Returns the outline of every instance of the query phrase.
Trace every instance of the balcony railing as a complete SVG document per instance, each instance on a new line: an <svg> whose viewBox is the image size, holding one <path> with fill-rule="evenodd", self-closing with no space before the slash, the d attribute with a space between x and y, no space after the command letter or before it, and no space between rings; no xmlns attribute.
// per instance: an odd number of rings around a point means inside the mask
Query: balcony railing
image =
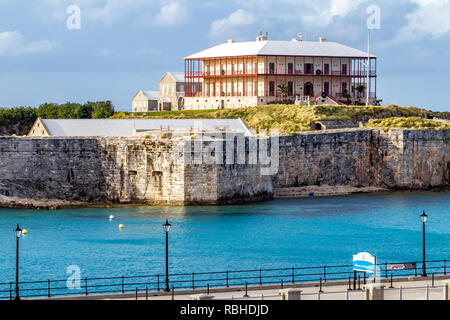
<svg viewBox="0 0 450 320"><path fill-rule="evenodd" d="M367 76L367 71L352 71L352 76L357 76L362 77ZM376 76L376 72L375 70L371 70L369 73L369 76L374 77L372 76Z"/></svg>
<svg viewBox="0 0 450 320"><path fill-rule="evenodd" d="M250 71L246 73L243 70L233 71L232 72L226 71L224 73L220 72L214 72L208 71L202 72L194 71L186 73L186 77L218 76L248 75L262 75L266 74L273 75L298 75L321 76L338 76L359 77L363 77L367 76L367 71L356 71L354 70L345 72L339 71L332 71L328 73L320 72L322 73L318 74L314 71L308 71L297 70L290 72L283 73L285 72L278 73L273 70L266 70L263 72L259 72L259 70ZM369 77L375 77L377 72L373 70L369 72Z"/></svg>

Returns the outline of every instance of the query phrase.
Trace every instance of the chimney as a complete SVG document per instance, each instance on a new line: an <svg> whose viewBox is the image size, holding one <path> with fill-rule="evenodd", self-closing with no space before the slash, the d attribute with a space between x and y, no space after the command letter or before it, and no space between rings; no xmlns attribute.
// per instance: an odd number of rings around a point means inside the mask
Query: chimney
<svg viewBox="0 0 450 320"><path fill-rule="evenodd" d="M319 42L325 42L328 40L324 37L319 37Z"/></svg>
<svg viewBox="0 0 450 320"><path fill-rule="evenodd" d="M233 43L236 42L232 39L229 39L228 38L227 43Z"/></svg>
<svg viewBox="0 0 450 320"><path fill-rule="evenodd" d="M294 37L292 40L292 41L296 41L299 42L303 41L303 36L300 32L295 39Z"/></svg>
<svg viewBox="0 0 450 320"><path fill-rule="evenodd" d="M268 35L267 31L265 36L261 33L263 32L260 32L260 36L256 37L256 40L257 42L266 41L268 40Z"/></svg>

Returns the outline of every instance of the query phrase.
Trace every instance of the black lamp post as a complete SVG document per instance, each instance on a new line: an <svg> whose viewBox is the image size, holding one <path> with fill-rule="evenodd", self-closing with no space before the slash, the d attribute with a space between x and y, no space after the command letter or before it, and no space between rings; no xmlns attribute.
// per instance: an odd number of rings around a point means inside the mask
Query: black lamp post
<svg viewBox="0 0 450 320"><path fill-rule="evenodd" d="M169 284L169 274L168 253L168 234L171 228L171 224L169 223L167 219L166 220L165 224L163 224L163 226L166 236L166 257L165 270L166 268L165 275L165 289L164 291L168 292L170 291Z"/></svg>
<svg viewBox="0 0 450 320"><path fill-rule="evenodd" d="M21 230L18 224L16 228L14 231L16 238L16 271L15 290L15 295L14 300L20 300L19 293L19 237L20 239L22 232L22 228Z"/></svg>
<svg viewBox="0 0 450 320"><path fill-rule="evenodd" d="M428 216L429 215L426 215L424 211L420 217L422 222L423 240L423 260L422 264L423 268L422 272L422 276L425 277L427 276L426 269L426 263L425 244L425 223L427 222Z"/></svg>

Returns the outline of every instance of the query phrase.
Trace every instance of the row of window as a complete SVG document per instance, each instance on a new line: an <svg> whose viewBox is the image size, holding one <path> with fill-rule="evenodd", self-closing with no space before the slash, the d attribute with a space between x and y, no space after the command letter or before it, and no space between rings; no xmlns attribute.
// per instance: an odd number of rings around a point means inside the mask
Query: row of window
<svg viewBox="0 0 450 320"><path fill-rule="evenodd" d="M283 75L286 71L287 74L314 74L314 63L306 63L303 65L303 69L294 69L294 63L287 63L286 67L285 72L281 72ZM323 70L317 68L320 72L326 75L335 74L344 75L348 74L348 64L344 63L340 65L340 71L332 71L329 63L323 63ZM271 61L268 65L268 74L276 74L275 67L275 63ZM258 69L256 64L252 70L252 66L248 66L248 73L254 73L257 69L259 73L264 73L265 71L261 72L262 68ZM234 65L233 74L243 74L242 70L238 70L238 65ZM211 74L209 66L207 65L205 74ZM223 75L230 74L230 66L228 71L221 71ZM216 67L217 74L221 74L219 72ZM315 66L322 66L322 64L318 65ZM339 68L339 65L333 65L336 66Z"/></svg>
<svg viewBox="0 0 450 320"><path fill-rule="evenodd" d="M168 93L173 94L176 92L184 92L184 84L171 85L166 85L162 84L161 87L161 92L163 93L170 94Z"/></svg>
<svg viewBox="0 0 450 320"><path fill-rule="evenodd" d="M312 83L308 82L304 85L304 89L303 94L306 95L314 95L314 87ZM289 96L293 96L294 94L294 85L292 81L288 81L287 84L287 95ZM275 96L275 81L269 81L268 95L271 96ZM323 92L327 94L328 96L330 93L330 84L328 81L324 81L326 82L323 82ZM341 85L341 92L345 94L346 93L348 92L348 86L347 82L342 82Z"/></svg>
<svg viewBox="0 0 450 320"><path fill-rule="evenodd" d="M211 94L215 97L217 88L217 92L224 92L224 88L221 84L220 86L213 86L211 89L208 85L206 88L206 96ZM268 96L275 96L276 90L276 85L275 81L268 81ZM287 96L294 96L294 81L287 81ZM313 95L313 91L314 89L312 83L308 82L305 84L304 95ZM324 80L323 85L323 90L327 95L330 94L330 82ZM257 92L257 83L254 81L253 86L250 82L247 87L248 92ZM341 93L347 93L348 89L348 82L341 82ZM234 92L239 94L238 95L242 94L240 85L234 86ZM260 85L260 90L264 89L263 88L261 83Z"/></svg>
<svg viewBox="0 0 450 320"><path fill-rule="evenodd" d="M314 74L314 64L312 63L305 63L304 66L304 70L295 70L295 73L312 74ZM319 70L324 73L322 74L329 75L330 73L330 64L328 63L324 63L323 66L323 70ZM288 63L287 66L287 74L294 74L294 64L292 63ZM341 66L341 70L337 72L341 74L347 74L348 69L347 68L347 64L342 64ZM269 69L268 73L271 74L275 74L275 63L271 62L270 64L269 62Z"/></svg>

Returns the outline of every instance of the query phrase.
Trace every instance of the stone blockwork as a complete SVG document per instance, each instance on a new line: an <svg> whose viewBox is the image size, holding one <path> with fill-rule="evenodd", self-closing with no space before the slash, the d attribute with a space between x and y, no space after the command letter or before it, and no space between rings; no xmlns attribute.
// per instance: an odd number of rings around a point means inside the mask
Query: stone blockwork
<svg viewBox="0 0 450 320"><path fill-rule="evenodd" d="M425 189L437 187L448 187L450 178L450 130L415 130L393 129L388 132L377 130L360 129L358 130L300 134L280 138L280 166L278 174L273 176L273 187L290 187L295 185L327 184L358 186L376 186L397 189Z"/></svg>
<svg viewBox="0 0 450 320"><path fill-rule="evenodd" d="M290 187L297 184L310 185L317 183L347 185L364 185L375 181L374 173L378 170L375 166L378 148L374 144L374 133L370 130L355 130L357 131L317 133L313 134L308 133L282 137L280 139L280 167L277 175L273 177L274 187Z"/></svg>
<svg viewBox="0 0 450 320"><path fill-rule="evenodd" d="M77 201L106 203L133 202L180 204L204 203L202 204L229 203L267 199L273 196L271 176L259 177L259 165L240 165L239 170L232 166L223 164L186 164L185 153L187 146L192 148L193 141L154 140L141 138L46 138L42 139L30 138L0 138L0 195L11 197L38 199L58 199L68 201Z"/></svg>
<svg viewBox="0 0 450 320"><path fill-rule="evenodd" d="M436 187L441 187L448 188L450 185L450 130L404 130L396 129L385 133L382 131L377 132L379 139L380 147L382 159L388 168L393 172L393 176L386 179L382 176L378 178L389 187L393 188L416 189L426 189Z"/></svg>
<svg viewBox="0 0 450 320"><path fill-rule="evenodd" d="M183 202L183 168L179 166L172 166L170 162L165 161L167 145L152 144L146 145L144 139L97 138L87 139L58 139L0 138L1 163L0 172L1 176L0 185L0 194L8 196L41 199L58 199L72 201L107 202L147 201L164 202Z"/></svg>
<svg viewBox="0 0 450 320"><path fill-rule="evenodd" d="M202 204L231 203L271 199L276 188L315 183L357 186L373 186L406 189L426 189L436 187L448 188L450 181L450 130L392 130L386 133L379 130L356 129L348 131L310 133L280 137L279 162L278 172L271 176L261 175L261 164L249 164L249 139L246 139L245 150L238 150L237 145L231 151L224 143L222 151L208 149L202 152L203 161L190 163L185 157L195 155L194 141L156 140L141 138L0 138L0 195L11 197L106 203L131 202L182 204ZM245 155L245 164L226 164L227 156L236 158ZM216 164L218 158L224 163Z"/></svg>
<svg viewBox="0 0 450 320"><path fill-rule="evenodd" d="M184 149L191 151L191 157L186 156L183 162L188 163L184 166L185 172L185 199L187 203L220 203L224 204L239 203L250 201L258 201L272 199L273 193L271 175L261 175L261 164L252 164L249 158L250 149L249 144L249 139L240 134L239 137L243 143L242 150L237 147L237 136L232 139L228 138L224 135L221 143L217 145L210 141L204 141L201 145L189 142L185 142ZM255 146L252 150L255 157L259 148ZM231 146L226 143L232 141ZM197 160L201 158L201 164Z"/></svg>

